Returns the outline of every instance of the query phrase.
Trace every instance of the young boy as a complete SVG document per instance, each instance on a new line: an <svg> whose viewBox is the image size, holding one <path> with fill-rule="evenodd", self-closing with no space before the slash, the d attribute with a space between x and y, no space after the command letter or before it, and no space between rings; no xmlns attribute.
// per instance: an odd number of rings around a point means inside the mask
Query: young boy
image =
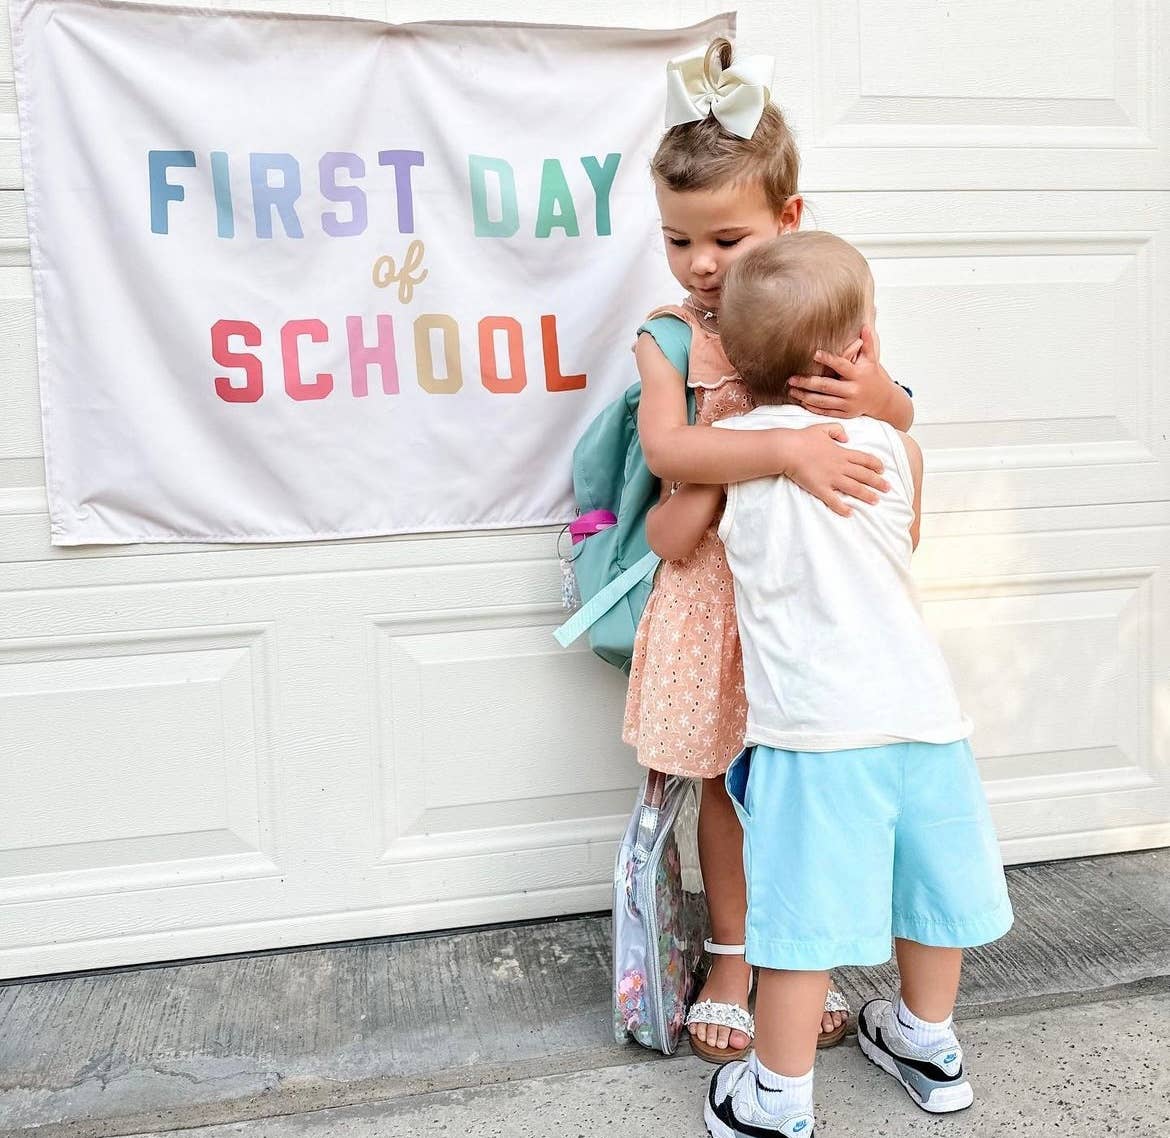
<svg viewBox="0 0 1170 1138"><path fill-rule="evenodd" d="M943 657L922 622L909 567L919 525L923 456L914 441L880 421L863 417L847 421L848 445L880 457L892 487L875 506L857 501L850 517L837 516L786 478L766 478L730 486L719 530L734 577L749 709L745 750L727 772L727 787L744 827L748 892L746 960L759 967L754 1056L721 1066L712 1079L704 1117L714 1138L769 1135L808 1138L813 1132L813 1063L829 970L840 965L875 965L888 960L893 935L902 985L892 1001L872 1000L860 1012L858 1032L862 1052L901 1083L916 1103L933 1114L960 1110L974 1100L951 1021L964 948L995 940L1010 928L1012 913L992 825L969 744L970 722L962 715ZM786 378L835 359L818 348L844 351L874 319L872 278L862 254L833 235L816 231L786 234L745 253L726 276L720 320L724 350L759 405L753 412L714 425L739 431L803 426L827 420L789 400ZM678 557L715 519L724 496L720 487L687 485L671 500L671 556Z"/></svg>

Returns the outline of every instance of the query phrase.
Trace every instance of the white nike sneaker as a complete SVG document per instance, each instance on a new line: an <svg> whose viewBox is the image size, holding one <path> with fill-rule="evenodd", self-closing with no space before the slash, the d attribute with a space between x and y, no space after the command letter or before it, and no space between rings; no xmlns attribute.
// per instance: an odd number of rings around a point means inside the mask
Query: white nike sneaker
<svg viewBox="0 0 1170 1138"><path fill-rule="evenodd" d="M898 1080L915 1103L930 1113L947 1113L965 1109L972 1104L975 1096L964 1071L962 1050L955 1038L946 1043L924 1048L916 1046L906 1039L899 1028L894 1007L889 1000L877 999L865 1004L858 1017L858 1041L862 1051L871 1061Z"/></svg>
<svg viewBox="0 0 1170 1138"><path fill-rule="evenodd" d="M704 1108L704 1117L709 1134L714 1138L812 1138L814 1131L814 1119L811 1111L800 1111L780 1117L773 1116L760 1109L753 1084L755 1076L747 1060L737 1060L720 1066L712 1076L709 1093Z"/></svg>

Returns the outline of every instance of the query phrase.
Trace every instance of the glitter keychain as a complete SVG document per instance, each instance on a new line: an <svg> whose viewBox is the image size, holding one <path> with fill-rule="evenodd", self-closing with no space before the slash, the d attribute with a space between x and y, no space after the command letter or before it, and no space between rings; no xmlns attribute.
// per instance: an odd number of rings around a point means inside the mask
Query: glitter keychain
<svg viewBox="0 0 1170 1138"><path fill-rule="evenodd" d="M562 606L565 611L571 611L579 607L582 602L578 585L572 564L575 557L571 556L567 557L561 554L561 544L563 537L570 531L567 524L558 535L557 543L561 580L561 598Z"/></svg>
<svg viewBox="0 0 1170 1138"><path fill-rule="evenodd" d="M562 606L565 611L572 611L579 607L582 602L579 589L571 560L562 557L560 561L561 577L561 594Z"/></svg>

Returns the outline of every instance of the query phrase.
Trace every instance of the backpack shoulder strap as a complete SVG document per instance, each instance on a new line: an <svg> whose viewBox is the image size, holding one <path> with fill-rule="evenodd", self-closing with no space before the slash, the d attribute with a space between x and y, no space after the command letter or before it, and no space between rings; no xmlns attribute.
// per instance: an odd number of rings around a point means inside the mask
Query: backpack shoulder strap
<svg viewBox="0 0 1170 1138"><path fill-rule="evenodd" d="M674 316L688 325L692 332L686 379L688 389L699 387L710 389L718 387L734 370L724 354L718 334L707 328L699 314L684 305L665 305L655 309L644 319L643 324L656 317L667 315Z"/></svg>
<svg viewBox="0 0 1170 1138"><path fill-rule="evenodd" d="M646 323L655 318L668 315L673 316L694 327L696 323L694 316L686 307L679 305L665 305L654 308L645 318L642 323Z"/></svg>

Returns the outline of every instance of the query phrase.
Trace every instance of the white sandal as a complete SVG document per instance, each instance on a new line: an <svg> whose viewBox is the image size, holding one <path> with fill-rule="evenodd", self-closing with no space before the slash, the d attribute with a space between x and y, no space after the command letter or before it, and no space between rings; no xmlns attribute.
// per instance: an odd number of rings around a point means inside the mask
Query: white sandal
<svg viewBox="0 0 1170 1138"><path fill-rule="evenodd" d="M843 1012L845 1017L840 1026L829 1032L821 1031L818 1036L817 1044L818 1050L838 1045L843 1039L849 1026L850 1008L848 1002L840 991L830 983L825 999L824 1012Z"/></svg>
<svg viewBox="0 0 1170 1138"><path fill-rule="evenodd" d="M691 1006L684 1021L684 1027L693 1023L702 1023L725 1027L743 1032L749 1037L749 1045L743 1048L719 1047L703 1042L688 1033L692 1052L708 1062L719 1064L743 1058L747 1053L755 1034L754 1019L747 1009L732 1003L704 1000ZM745 955L745 945L725 945L706 938L704 942L704 950L711 955ZM749 983L749 999L754 988L754 972Z"/></svg>
<svg viewBox="0 0 1170 1138"><path fill-rule="evenodd" d="M713 1024L744 1032L753 1041L755 1030L754 1018L746 1009L735 1004L705 1000L691 1006L684 1021L684 1027L693 1023ZM846 1018L839 1027L830 1032L820 1031L816 1047L820 1049L836 1046L844 1037L849 1024L850 1008L848 1002L839 990L830 985L826 995L824 1012L844 1012ZM692 1052L711 1063L723 1063L743 1058L750 1049L751 1044L741 1049L713 1046L697 1039L688 1033ZM744 955L745 945L725 945L708 939L704 941L704 950L711 955ZM749 986L749 1000L754 987L755 977L754 971Z"/></svg>

